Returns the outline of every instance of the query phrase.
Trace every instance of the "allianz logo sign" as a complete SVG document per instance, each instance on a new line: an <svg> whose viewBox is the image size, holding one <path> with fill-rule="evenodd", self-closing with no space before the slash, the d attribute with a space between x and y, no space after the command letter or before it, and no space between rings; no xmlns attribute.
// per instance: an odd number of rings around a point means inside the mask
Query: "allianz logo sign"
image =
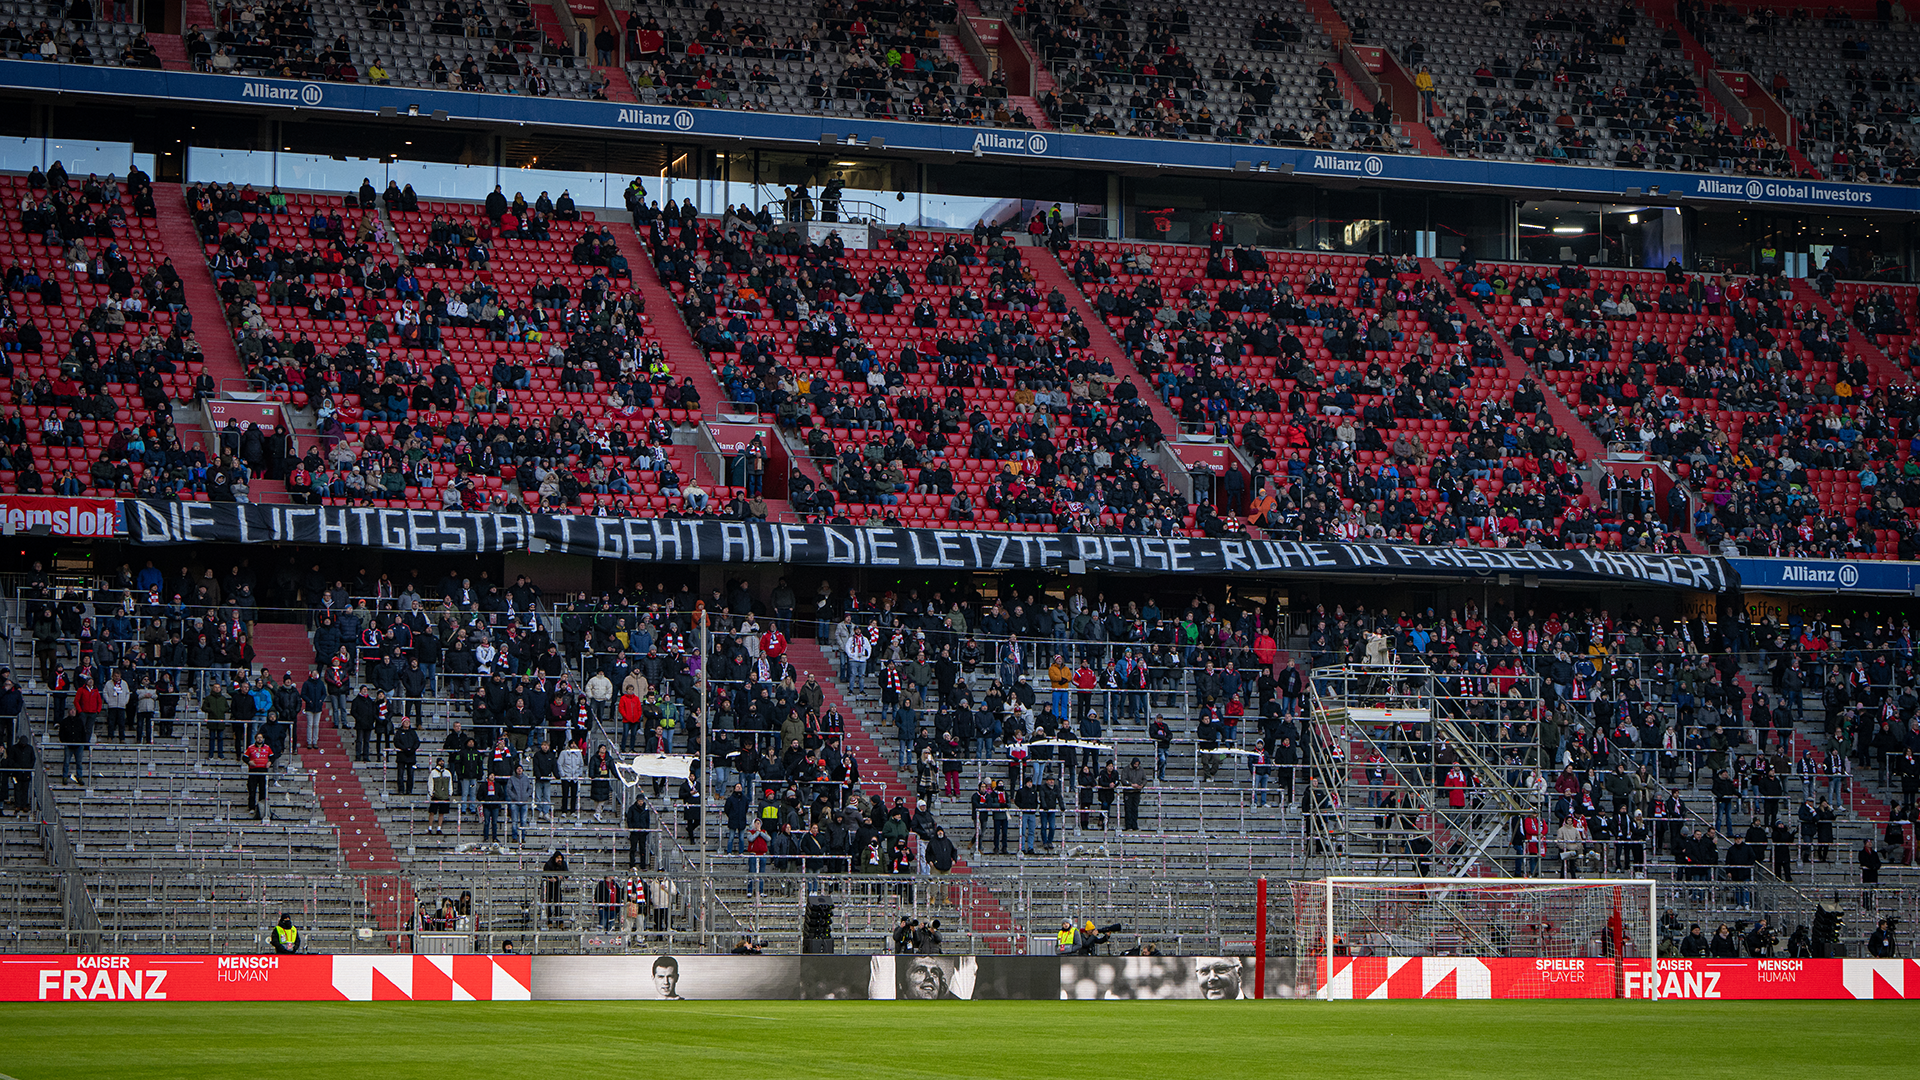
<svg viewBox="0 0 1920 1080"><path fill-rule="evenodd" d="M1812 183L1787 183L1772 181L1751 180L1743 182L1707 178L1696 181L1695 195L1743 197L1749 200L1757 200L1762 198L1804 200L1834 203L1869 205L1873 203L1873 193L1869 191L1828 186Z"/></svg>
<svg viewBox="0 0 1920 1080"><path fill-rule="evenodd" d="M690 110L682 109L672 111L655 109L623 107L619 109L617 123L657 128L671 128L682 131L692 130L695 123L695 116Z"/></svg>
<svg viewBox="0 0 1920 1080"><path fill-rule="evenodd" d="M1782 582L1795 584L1832 585L1841 588L1854 588L1859 584L1860 568L1851 564L1842 564L1836 570L1802 565L1789 565L1782 568Z"/></svg>
<svg viewBox="0 0 1920 1080"><path fill-rule="evenodd" d="M1361 174L1369 176L1380 176L1384 171L1384 160L1378 155L1369 155L1362 158L1331 154L1315 153L1313 158L1311 167L1316 170L1340 173Z"/></svg>
<svg viewBox="0 0 1920 1080"><path fill-rule="evenodd" d="M249 81L243 85L241 98L269 102L278 102L316 106L324 100L324 89L320 84L309 83L295 86L285 86L267 82Z"/></svg>
<svg viewBox="0 0 1920 1080"><path fill-rule="evenodd" d="M1018 135L1006 135L991 131L977 133L971 147L975 151L1022 153L1041 155L1047 152L1048 140L1045 135L1037 133Z"/></svg>

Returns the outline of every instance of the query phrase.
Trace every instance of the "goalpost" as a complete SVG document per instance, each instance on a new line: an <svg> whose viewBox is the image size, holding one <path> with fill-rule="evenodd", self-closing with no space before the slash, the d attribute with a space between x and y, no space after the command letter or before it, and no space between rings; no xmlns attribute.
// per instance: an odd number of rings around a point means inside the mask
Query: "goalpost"
<svg viewBox="0 0 1920 1080"><path fill-rule="evenodd" d="M1503 879L1334 877L1292 883L1295 982L1300 994L1324 999L1406 997L1642 997L1641 979L1655 956L1658 914L1655 882L1644 879Z"/></svg>

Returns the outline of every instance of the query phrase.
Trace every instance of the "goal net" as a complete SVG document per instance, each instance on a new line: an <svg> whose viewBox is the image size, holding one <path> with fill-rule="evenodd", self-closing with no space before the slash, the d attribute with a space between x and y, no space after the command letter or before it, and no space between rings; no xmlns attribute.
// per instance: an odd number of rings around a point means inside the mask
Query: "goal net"
<svg viewBox="0 0 1920 1080"><path fill-rule="evenodd" d="M1292 883L1296 979L1301 995L1347 999L1416 997L1511 998L1640 996L1636 984L1655 948L1655 886L1652 881L1603 879L1547 881L1533 879L1333 878Z"/></svg>

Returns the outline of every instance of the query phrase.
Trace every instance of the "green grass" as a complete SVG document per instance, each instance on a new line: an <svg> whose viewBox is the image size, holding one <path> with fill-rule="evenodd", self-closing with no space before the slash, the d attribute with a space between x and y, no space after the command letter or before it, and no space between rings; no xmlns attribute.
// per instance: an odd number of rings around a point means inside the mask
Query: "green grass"
<svg viewBox="0 0 1920 1080"><path fill-rule="evenodd" d="M0 1006L0 1073L22 1080L72 1078L365 1078L369 1080L658 1076L701 1080L895 1078L1247 1078L1277 1075L1375 1080L1533 1080L1561 1072L1619 1080L1635 1078L1880 1080L1909 1073L1920 1045L1920 1006L1912 1002L1699 1003L1563 1002L1489 1003L1152 1002L800 1003L746 1001L725 1003L57 1004Z"/></svg>

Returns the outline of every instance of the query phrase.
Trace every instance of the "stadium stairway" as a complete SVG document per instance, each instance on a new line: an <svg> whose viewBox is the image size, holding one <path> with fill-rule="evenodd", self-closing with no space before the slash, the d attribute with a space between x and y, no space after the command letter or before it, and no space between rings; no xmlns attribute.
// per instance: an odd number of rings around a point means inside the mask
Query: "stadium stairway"
<svg viewBox="0 0 1920 1080"><path fill-rule="evenodd" d="M1412 119L1394 121L1393 128L1411 142L1419 155L1434 157L1452 156L1438 140L1416 111ZM1351 41L1352 33L1340 12L1329 0L1303 0L1307 8L1334 44L1336 49ZM1349 107L1356 106L1369 111L1371 107L1337 55L1328 59L1328 63L1335 76L1337 86Z"/></svg>
<svg viewBox="0 0 1920 1080"><path fill-rule="evenodd" d="M1806 905L1814 900L1831 900L1850 908L1858 903L1861 878L1856 855L1865 839L1881 842L1889 805L1873 771L1856 766L1841 815L1835 823L1832 851L1829 861L1794 862L1791 882L1772 886L1771 853L1762 849L1755 880L1763 885L1750 908L1740 906L1735 890L1723 881L1717 889L1667 883L1678 871L1671 854L1650 858L1649 872L1662 882L1662 907L1677 907L1690 919L1735 921L1760 911L1781 916L1776 928L1783 934L1794 923L1810 921ZM1824 717L1818 694L1807 694L1808 711L1790 732L1788 753L1793 760L1824 742ZM1704 829L1714 823L1715 807L1705 771L1691 787L1683 781L1676 789ZM1920 867L1900 866L1889 860L1879 872L1881 889L1911 889L1920 882ZM1797 810L1803 788L1797 776L1787 776L1781 815L1798 836ZM1765 675L1763 666L1743 663L1734 676L1749 703ZM1743 831L1757 810L1749 797L1734 809L1735 832ZM1744 754L1753 751L1751 744L1740 748ZM1816 785L1816 797L1825 790Z"/></svg>
<svg viewBox="0 0 1920 1080"><path fill-rule="evenodd" d="M1800 278L1799 285L1804 287L1804 294L1811 308L1820 314L1831 327L1846 327L1848 331L1848 349L1867 364L1874 385L1883 392L1893 387L1911 384L1912 378L1877 345L1872 335L1852 325L1843 313L1815 288L1812 281ZM1802 288L1796 287L1793 292L1796 300L1802 296Z"/></svg>
<svg viewBox="0 0 1920 1080"><path fill-rule="evenodd" d="M1517 354L1499 328L1486 319L1479 306L1464 298L1456 298L1452 308L1461 313L1467 321L1485 328L1493 336L1511 378L1532 378L1541 393L1554 424L1570 437L1581 461L1603 462L1607 456L1607 447L1579 417L1550 381L1539 377L1539 372L1523 357ZM1452 290L1457 287L1435 259L1423 258L1420 262L1422 275ZM1696 554L1706 554L1705 545L1690 532L1676 534L1687 551ZM1594 500L1593 505L1600 505L1599 491L1589 482L1588 493Z"/></svg>
<svg viewBox="0 0 1920 1080"><path fill-rule="evenodd" d="M1057 88L1057 84L1045 63L1037 60L1038 52L1029 38L1009 20L1002 20L1002 32L1018 38L1029 54L1037 59L1034 65L1035 97L1012 95L1007 100L1018 106L1039 129L1051 129L1055 126L1038 103L1037 98ZM942 49L960 62L963 80L976 79L984 86L987 80L981 76L955 40L953 49L948 48L949 35L942 34L941 39ZM984 16L976 0L958 0L957 9L962 18Z"/></svg>
<svg viewBox="0 0 1920 1080"><path fill-rule="evenodd" d="M38 822L33 815L17 812L9 806L0 820L0 880L0 949L21 953L70 951L64 929L64 907L38 832Z"/></svg>
<svg viewBox="0 0 1920 1080"><path fill-rule="evenodd" d="M200 28L210 36L219 28L209 0L182 0L180 14L181 24L185 29Z"/></svg>
<svg viewBox="0 0 1920 1080"><path fill-rule="evenodd" d="M1572 441L1580 459L1584 461L1597 462L1606 459L1606 446L1579 418L1551 384L1541 379L1524 358L1515 353L1499 328L1487 320L1477 305L1464 298L1456 298L1452 308L1461 313L1466 321L1482 328L1490 334L1501 354L1509 376L1516 383L1522 379L1532 379L1541 390L1550 418ZM1423 275L1452 290L1457 287L1433 258L1422 258L1420 264Z"/></svg>
<svg viewBox="0 0 1920 1080"><path fill-rule="evenodd" d="M568 54L572 54L575 47L560 23L556 12L551 5L542 3L531 5L536 26L542 31L546 39Z"/></svg>
<svg viewBox="0 0 1920 1080"><path fill-rule="evenodd" d="M191 69L183 37L175 35L152 33L147 36L163 70L174 71L187 71Z"/></svg>
<svg viewBox="0 0 1920 1080"><path fill-rule="evenodd" d="M843 738L845 751L854 755L861 764L862 778L880 784L882 796L890 806L897 797L911 805L917 796L868 729L864 708L844 697L836 677L837 668L814 639L790 639L787 656L799 671L815 673L820 679L825 703L845 719ZM972 927L986 938L987 944L996 953L1011 952L1015 938L1011 919L990 893L983 890L967 890L975 903L969 917ZM971 872L964 856L954 866L956 876ZM951 832L950 837L959 847L962 837Z"/></svg>
<svg viewBox="0 0 1920 1080"><path fill-rule="evenodd" d="M1784 148L1789 161L1793 163L1799 177L1816 179L1824 177L1822 170L1802 152L1796 144L1787 144Z"/></svg>
<svg viewBox="0 0 1920 1080"><path fill-rule="evenodd" d="M338 829L340 850L349 869L366 875L363 880L369 912L379 928L390 931L405 930L414 907L413 892L403 873L385 830L367 798L339 729L332 723L322 723L319 747L300 747L301 762L313 773L314 790L326 819ZM303 681L314 660L311 641L304 628L296 624L262 623L257 626L254 642L257 661L276 683L276 673L293 672L296 683Z"/></svg>
<svg viewBox="0 0 1920 1080"><path fill-rule="evenodd" d="M675 375L691 376L701 395L703 415L711 415L724 401L725 396L703 352L695 343L670 290L660 281L649 251L632 227L613 229L618 249L628 261L633 286L645 299L647 317Z"/></svg>
<svg viewBox="0 0 1920 1080"><path fill-rule="evenodd" d="M284 481L273 479L264 475L256 475L247 480L249 502L267 504L291 504L291 495L286 489Z"/></svg>
<svg viewBox="0 0 1920 1080"><path fill-rule="evenodd" d="M324 818L309 772L284 754L269 783L270 820L255 821L247 811L245 770L234 757L208 758L203 715L186 701L175 734L145 744L97 739L88 752L88 784L63 784L57 771L49 772L55 809L72 844L102 928L104 946L125 951L256 951L265 946L265 926L280 913L288 911L325 951L346 950L355 928L364 924L365 900L357 884L348 885L335 830ZM53 884L38 850L16 846L11 829L0 829L5 857L0 882L35 893ZM15 900L0 894L0 917L20 941L32 920L28 895ZM42 761L55 771L62 756L40 714L38 683L29 687Z"/></svg>
<svg viewBox="0 0 1920 1080"><path fill-rule="evenodd" d="M1307 8L1337 49L1351 42L1353 32L1331 0L1302 0Z"/></svg>
<svg viewBox="0 0 1920 1080"><path fill-rule="evenodd" d="M671 292L659 279L649 252L637 233L630 227L612 229L618 249L628 262L633 287L645 300L647 318L673 372L680 376L691 376L701 396L703 419L716 415L726 397L704 353L694 342ZM696 455L701 475L714 490L726 486L725 476L717 475L706 454ZM770 516L784 520L791 520L791 509L785 500L766 497Z"/></svg>
<svg viewBox="0 0 1920 1080"><path fill-rule="evenodd" d="M987 80L978 69L955 35L942 32L939 36L940 47L944 55L959 66L959 80L963 85L973 83L984 85Z"/></svg>
<svg viewBox="0 0 1920 1080"><path fill-rule="evenodd" d="M214 441L204 427L203 415L194 407L176 402L173 407L173 418L183 449L189 452L198 448L210 461L218 454L209 452Z"/></svg>
<svg viewBox="0 0 1920 1080"><path fill-rule="evenodd" d="M181 185L156 183L154 187L158 231L181 279L189 310L193 316L195 336L202 349L205 368L220 389L242 386L246 373L236 350L212 276L206 265L203 246L188 210Z"/></svg>
<svg viewBox="0 0 1920 1080"><path fill-rule="evenodd" d="M604 66L594 65L591 69L601 74L607 79L606 94L607 101L621 103L636 103L638 98L628 74L623 67L615 65Z"/></svg>
<svg viewBox="0 0 1920 1080"><path fill-rule="evenodd" d="M1179 420L1114 338L1105 320L1095 311L1071 276L1047 247L1039 246L1028 249L1023 256L1041 283L1050 288L1058 289L1089 330L1090 345L1097 358L1110 362L1116 375L1130 379L1148 405L1166 440L1178 440Z"/></svg>
<svg viewBox="0 0 1920 1080"><path fill-rule="evenodd" d="M1742 134L1742 125L1730 116L1706 85L1708 77L1724 67L1690 31L1684 22L1676 17L1674 0L1642 0L1641 5L1662 29L1672 30L1679 40L1682 54L1692 66L1702 86L1697 96L1711 118L1725 124L1735 136ZM1777 133L1799 177L1820 177L1820 170L1782 133Z"/></svg>
<svg viewBox="0 0 1920 1080"><path fill-rule="evenodd" d="M804 442L785 428L777 428L781 439L788 449L792 470L801 474L813 482L817 489L832 488L832 483L817 461L809 456L808 448Z"/></svg>
<svg viewBox="0 0 1920 1080"><path fill-rule="evenodd" d="M1858 819L1885 825L1891 807L1872 791L1862 776L1849 786L1845 810ZM1816 749L1807 733L1797 725L1791 733L1790 759L1797 762L1804 753ZM1745 666L1736 669L1735 682L1745 693L1744 701L1750 706L1759 688ZM1790 790L1794 784L1788 783Z"/></svg>
<svg viewBox="0 0 1920 1080"><path fill-rule="evenodd" d="M1412 120L1396 120L1393 127L1413 144L1418 154L1427 157L1451 156L1450 152L1440 143L1426 123L1416 118Z"/></svg>
<svg viewBox="0 0 1920 1080"><path fill-rule="evenodd" d="M944 33L939 36L942 53L959 65L959 78L962 85L974 83L984 86L988 81L977 68L955 35ZM1051 130L1055 127L1033 96L1009 95L1007 101L1025 114L1036 129ZM1044 93L1053 83L1043 66L1036 70L1036 93ZM1010 24L1006 24L1003 32L1014 33ZM1028 42L1027 47L1031 52L1032 46Z"/></svg>

